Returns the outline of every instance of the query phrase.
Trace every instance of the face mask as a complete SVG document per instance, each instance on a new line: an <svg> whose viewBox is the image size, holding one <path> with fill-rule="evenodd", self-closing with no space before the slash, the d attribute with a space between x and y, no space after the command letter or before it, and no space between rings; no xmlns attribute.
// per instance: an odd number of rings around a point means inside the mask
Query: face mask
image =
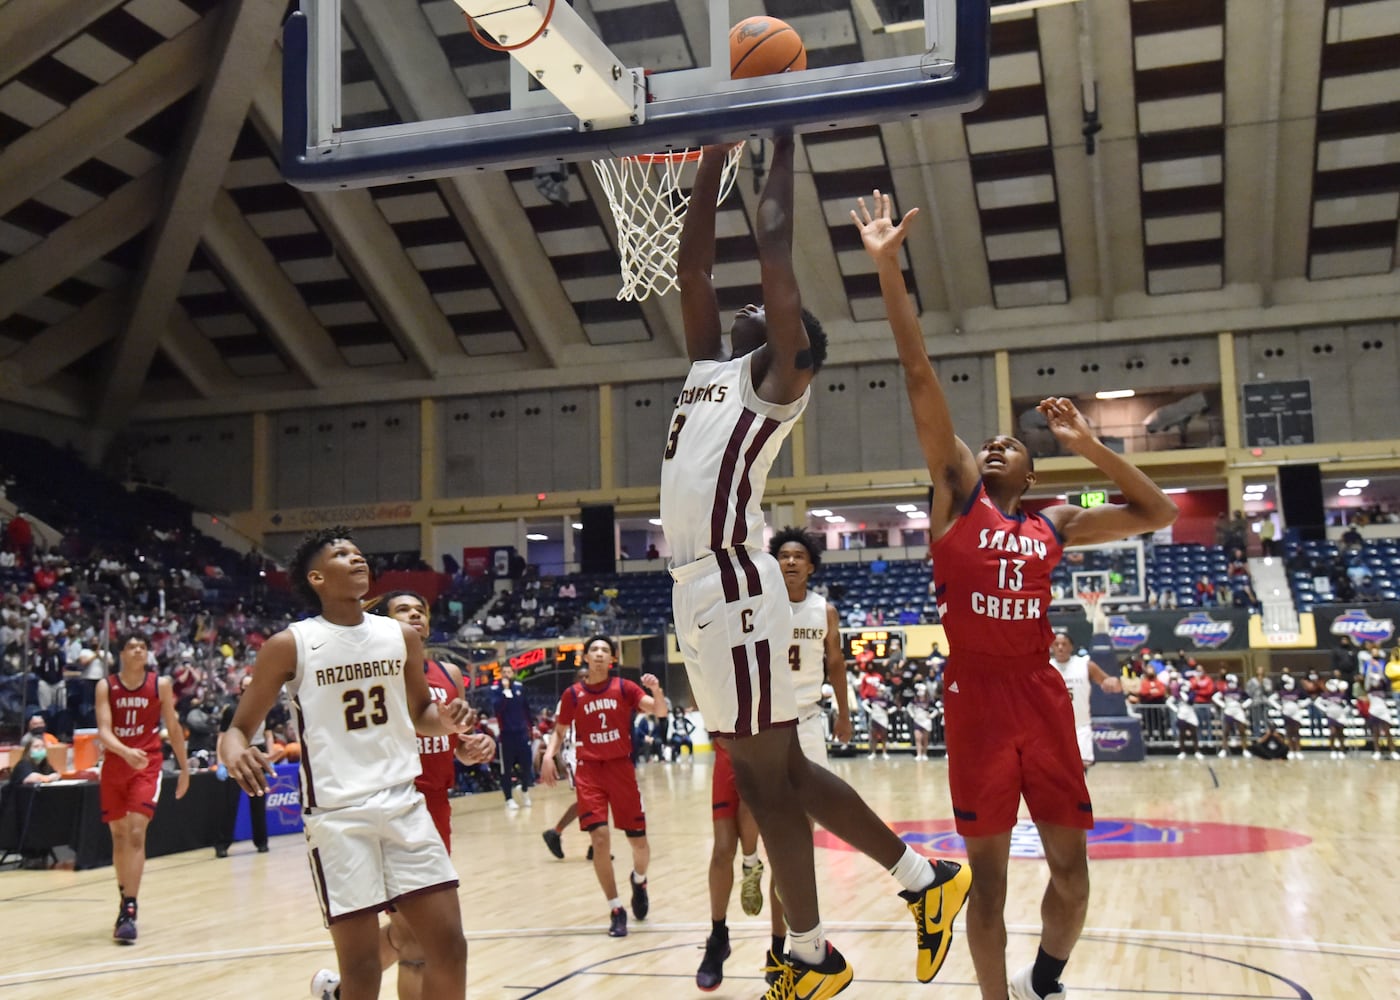
<svg viewBox="0 0 1400 1000"><path fill-rule="evenodd" d="M46 728L42 726L29 730L30 735L37 736L43 736L46 732Z"/></svg>
<svg viewBox="0 0 1400 1000"><path fill-rule="evenodd" d="M32 762L37 763L44 761L47 756L47 752L45 748L39 747L33 747L29 752L29 756Z"/></svg>

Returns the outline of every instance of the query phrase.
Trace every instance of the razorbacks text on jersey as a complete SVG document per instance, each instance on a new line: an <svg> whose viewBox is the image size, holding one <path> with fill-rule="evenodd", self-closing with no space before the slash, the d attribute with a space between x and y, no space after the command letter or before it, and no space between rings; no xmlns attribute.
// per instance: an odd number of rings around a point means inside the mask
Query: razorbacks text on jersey
<svg viewBox="0 0 1400 1000"><path fill-rule="evenodd" d="M122 683L119 671L108 675L108 699L114 735L126 746L144 751L159 750L162 745L159 734L161 718L157 673L147 670L139 686L131 690Z"/></svg>
<svg viewBox="0 0 1400 1000"><path fill-rule="evenodd" d="M995 506L980 479L965 508L942 537L932 544L936 601L951 647L958 654L970 653L998 657L1044 657L1053 637L1048 618L1051 600L1050 575L1062 556L1062 541L1051 523L1039 513L1008 515Z"/></svg>
<svg viewBox="0 0 1400 1000"><path fill-rule="evenodd" d="M821 699L821 687L826 679L825 662L825 641L828 622L826 599L819 594L809 591L802 602L790 602L792 614L792 640L788 650L788 662L792 672L792 678L799 718L806 716L817 707Z"/></svg>
<svg viewBox="0 0 1400 1000"><path fill-rule="evenodd" d="M774 404L759 398L752 383L752 353L725 361L695 361L675 407L663 456L660 497L662 523L674 566L681 566L726 548L762 546L764 521L761 503L768 473L787 435L806 406L811 390L789 404Z"/></svg>
<svg viewBox="0 0 1400 1000"><path fill-rule="evenodd" d="M319 616L288 625L297 645L297 668L286 688L293 701L302 738L301 793L304 808L332 808L361 802L377 791L414 780L421 769L403 676L407 653L401 623L379 615L367 615L355 626L336 625Z"/></svg>

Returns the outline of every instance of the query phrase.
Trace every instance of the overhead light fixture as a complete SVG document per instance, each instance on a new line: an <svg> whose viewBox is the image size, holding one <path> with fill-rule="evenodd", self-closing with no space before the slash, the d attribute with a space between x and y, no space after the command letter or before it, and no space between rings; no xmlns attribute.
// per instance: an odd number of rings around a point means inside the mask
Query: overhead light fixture
<svg viewBox="0 0 1400 1000"><path fill-rule="evenodd" d="M1188 488L1178 487L1173 488L1168 488L1163 490L1164 493L1168 495L1184 494L1188 492Z"/></svg>
<svg viewBox="0 0 1400 1000"><path fill-rule="evenodd" d="M662 526L663 522L661 518L650 518L648 523L654 526Z"/></svg>
<svg viewBox="0 0 1400 1000"><path fill-rule="evenodd" d="M847 519L843 516L834 514L829 514L824 517L825 522L836 524L839 523L844 523Z"/></svg>
<svg viewBox="0 0 1400 1000"><path fill-rule="evenodd" d="M1356 479L1348 480L1345 484L1347 488L1367 488L1370 484L1369 479L1366 479Z"/></svg>
<svg viewBox="0 0 1400 1000"><path fill-rule="evenodd" d="M814 509L809 511L809 517L829 518L832 514L832 511L828 509Z"/></svg>
<svg viewBox="0 0 1400 1000"><path fill-rule="evenodd" d="M895 509L900 512L907 514L917 510L918 508L916 504L905 503L896 505Z"/></svg>
<svg viewBox="0 0 1400 1000"><path fill-rule="evenodd" d="M1066 493L1056 494L1056 499L1062 501L1068 501L1068 494Z"/></svg>
<svg viewBox="0 0 1400 1000"><path fill-rule="evenodd" d="M912 511L908 512L908 518L912 520L925 519L929 516L927 512L916 509Z"/></svg>
<svg viewBox="0 0 1400 1000"><path fill-rule="evenodd" d="M548 535L538 533L527 533L526 538L529 541L548 541Z"/></svg>
<svg viewBox="0 0 1400 1000"><path fill-rule="evenodd" d="M1114 390L1102 390L1095 393L1095 397L1100 400L1127 398L1135 396L1135 390L1129 389L1116 389Z"/></svg>
<svg viewBox="0 0 1400 1000"><path fill-rule="evenodd" d="M572 528L575 530L582 530L584 525L580 522L572 522Z"/></svg>
<svg viewBox="0 0 1400 1000"><path fill-rule="evenodd" d="M1245 493L1262 493L1267 492L1268 488L1266 484L1255 483L1251 484L1245 484L1244 489Z"/></svg>
<svg viewBox="0 0 1400 1000"><path fill-rule="evenodd" d="M1360 488L1352 487L1348 488L1343 488L1338 490L1338 496L1342 497L1359 496L1362 492Z"/></svg>

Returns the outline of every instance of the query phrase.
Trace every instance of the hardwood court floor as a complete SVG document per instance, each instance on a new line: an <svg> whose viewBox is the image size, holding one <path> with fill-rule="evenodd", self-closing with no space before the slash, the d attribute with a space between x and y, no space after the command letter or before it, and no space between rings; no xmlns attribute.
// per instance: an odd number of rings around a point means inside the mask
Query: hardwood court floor
<svg viewBox="0 0 1400 1000"><path fill-rule="evenodd" d="M1400 998L1399 763L1359 757L1337 762L1314 754L1302 762L1152 759L1139 765L1102 765L1089 774L1099 819L1130 819L1110 841L1135 838L1176 843L1147 848L1104 843L1106 853L1268 847L1266 835L1209 826L1230 823L1298 833L1295 846L1246 853L1097 860L1088 928L1066 976L1075 1000L1142 998ZM640 773L652 831L651 916L623 940L606 937L607 912L576 830L565 833L565 861L553 860L539 837L567 803L567 791L536 789L533 808L507 813L498 794L454 800L455 850L469 950L470 995L478 1000L700 996L692 981L706 932L710 757L694 763L644 765ZM111 870L0 873L5 959L0 971L0 1000L70 994L112 998L304 998L311 974L334 959L312 895L301 837L282 837L262 856L243 843L227 861L202 850L149 863L141 896L140 942L124 949L108 939L117 899ZM912 928L891 880L867 860L846 850L823 848L817 853L826 925L857 971L850 998L977 997L971 962L960 934L936 985L923 988L913 980ZM943 821L949 816L945 764L903 757L888 761L846 760L833 764L891 822ZM1035 955L1043 862L1012 860L1008 917L1012 971ZM730 911L734 951L717 997L759 997L767 921L742 916L735 892ZM628 870L628 848L614 840L620 884ZM386 974L381 997L395 997L393 971Z"/></svg>

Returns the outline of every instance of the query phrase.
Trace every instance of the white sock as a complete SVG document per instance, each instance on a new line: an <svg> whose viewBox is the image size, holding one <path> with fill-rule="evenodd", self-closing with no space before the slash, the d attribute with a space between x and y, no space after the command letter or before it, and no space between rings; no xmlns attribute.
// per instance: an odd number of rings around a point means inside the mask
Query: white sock
<svg viewBox="0 0 1400 1000"><path fill-rule="evenodd" d="M890 872L907 891L923 890L934 882L933 866L928 859L914 851L912 847L907 846L903 855Z"/></svg>
<svg viewBox="0 0 1400 1000"><path fill-rule="evenodd" d="M745 869L751 869L760 863L759 854L756 852L751 855L744 855L742 858L742 867Z"/></svg>
<svg viewBox="0 0 1400 1000"><path fill-rule="evenodd" d="M631 874L631 880L634 885L640 885L646 882L646 875L640 875L634 870Z"/></svg>
<svg viewBox="0 0 1400 1000"><path fill-rule="evenodd" d="M622 908L623 904L621 898L615 897L609 900L609 910Z"/></svg>
<svg viewBox="0 0 1400 1000"><path fill-rule="evenodd" d="M819 922L811 930L804 932L788 931L788 954L810 965L819 964L826 956L825 939L823 925Z"/></svg>

